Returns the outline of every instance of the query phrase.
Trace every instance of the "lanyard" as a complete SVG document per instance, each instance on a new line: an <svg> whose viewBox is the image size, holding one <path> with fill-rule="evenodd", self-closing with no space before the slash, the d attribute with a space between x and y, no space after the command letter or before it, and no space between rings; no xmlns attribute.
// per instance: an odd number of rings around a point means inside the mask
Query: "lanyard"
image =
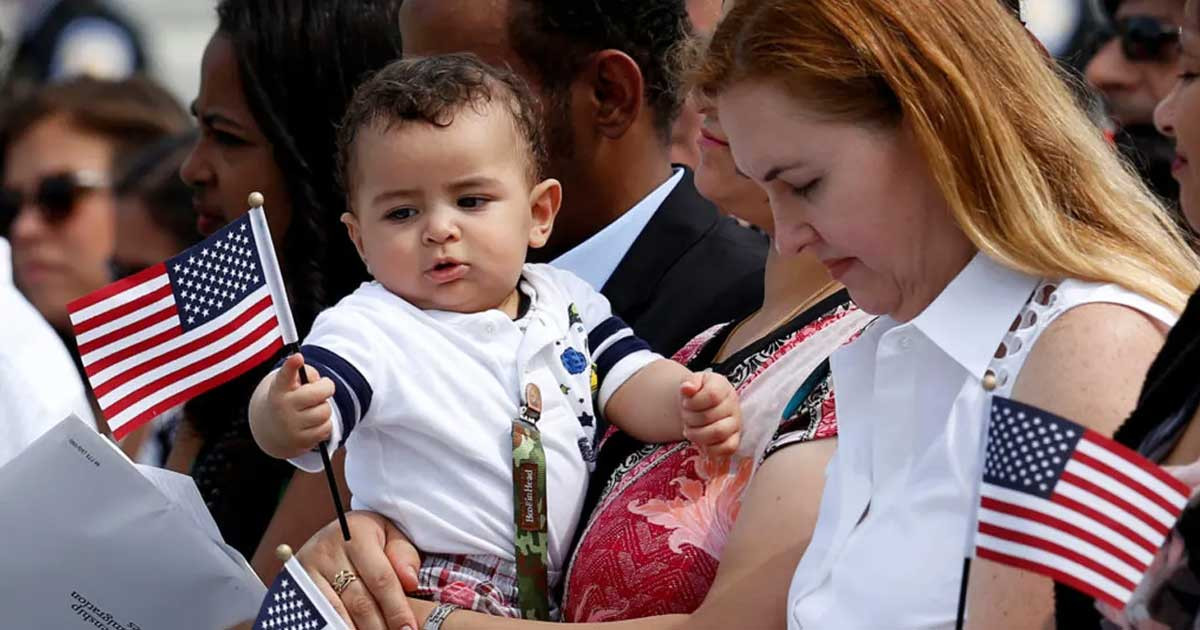
<svg viewBox="0 0 1200 630"><path fill-rule="evenodd" d="M548 585L548 541L546 495L546 461L539 430L536 425L542 410L541 392L537 385L529 383L525 391L525 402L520 408L518 417L513 421L512 440L513 484L516 570L518 589L518 603L522 616L527 619L549 620Z"/></svg>

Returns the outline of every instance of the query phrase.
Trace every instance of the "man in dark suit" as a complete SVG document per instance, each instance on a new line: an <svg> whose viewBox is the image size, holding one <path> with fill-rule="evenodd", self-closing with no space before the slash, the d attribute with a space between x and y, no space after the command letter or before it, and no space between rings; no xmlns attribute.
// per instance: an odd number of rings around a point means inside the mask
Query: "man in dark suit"
<svg viewBox="0 0 1200 630"><path fill-rule="evenodd" d="M607 0L603 2L565 2L561 0L406 0L401 10L402 42L406 56L471 51L490 63L509 66L528 81L539 98L550 151L550 175L563 182L564 199L551 242L539 254L560 267L573 271L602 291L618 313L657 351L669 356L694 335L715 324L746 316L761 304L766 238L724 217L695 191L691 171L670 164L670 131L684 98L674 51L690 33L685 0Z"/></svg>

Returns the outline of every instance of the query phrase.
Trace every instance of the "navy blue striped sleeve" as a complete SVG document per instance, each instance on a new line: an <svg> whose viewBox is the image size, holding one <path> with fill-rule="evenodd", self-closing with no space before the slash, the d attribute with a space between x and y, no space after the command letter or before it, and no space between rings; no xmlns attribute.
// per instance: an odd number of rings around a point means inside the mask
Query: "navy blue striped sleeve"
<svg viewBox="0 0 1200 630"><path fill-rule="evenodd" d="M650 346L643 340L635 335L630 327L618 317L612 316L599 324L590 331L588 337L588 344L597 368L598 382L603 383L611 370L624 358L634 353L645 350L650 350Z"/></svg>
<svg viewBox="0 0 1200 630"><path fill-rule="evenodd" d="M371 403L373 392L370 385L357 368L337 354L325 348L315 345L305 345L300 349L306 363L316 369L323 376L331 378L335 385L334 403L337 407L342 421L342 433L339 447L344 443L359 420L367 414Z"/></svg>

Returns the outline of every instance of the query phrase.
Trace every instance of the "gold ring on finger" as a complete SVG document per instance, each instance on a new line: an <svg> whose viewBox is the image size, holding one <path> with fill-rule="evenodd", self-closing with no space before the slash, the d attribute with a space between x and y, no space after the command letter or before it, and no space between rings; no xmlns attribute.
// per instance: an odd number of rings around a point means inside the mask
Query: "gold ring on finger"
<svg viewBox="0 0 1200 630"><path fill-rule="evenodd" d="M359 579L351 570L341 570L335 574L332 583L333 590L340 596L349 586L352 583Z"/></svg>

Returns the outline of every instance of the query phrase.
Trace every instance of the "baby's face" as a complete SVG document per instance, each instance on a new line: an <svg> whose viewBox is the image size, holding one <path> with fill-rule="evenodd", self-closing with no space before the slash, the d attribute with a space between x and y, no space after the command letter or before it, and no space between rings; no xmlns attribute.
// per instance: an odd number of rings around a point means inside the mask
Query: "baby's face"
<svg viewBox="0 0 1200 630"><path fill-rule="evenodd" d="M529 183L523 146L503 108L492 105L481 114L469 106L455 113L453 123L444 128L413 121L387 129L375 124L359 130L354 144L348 184L353 212L343 218L370 272L384 287L420 308L468 313L503 308L514 296L528 247L543 245L550 228L533 202L537 191Z"/></svg>

